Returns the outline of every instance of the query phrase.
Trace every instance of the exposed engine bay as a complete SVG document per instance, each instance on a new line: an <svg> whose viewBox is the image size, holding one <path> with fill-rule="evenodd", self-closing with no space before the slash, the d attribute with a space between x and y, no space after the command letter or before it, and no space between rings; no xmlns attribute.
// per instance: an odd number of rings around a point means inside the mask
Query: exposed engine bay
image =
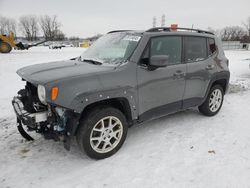
<svg viewBox="0 0 250 188"><path fill-rule="evenodd" d="M25 89L18 90L18 96L13 98L12 103L15 112L17 116L17 123L18 129L21 135L27 140L34 140L27 132L32 131L43 134L46 139L53 139L56 141L65 141L66 145L65 146L67 150L71 146L69 141L74 131L72 123L76 124L76 120L78 120L74 113L61 107L56 106L49 104L43 104L39 99L38 94L37 87L26 81ZM26 129L22 126L25 125L27 129Z"/></svg>

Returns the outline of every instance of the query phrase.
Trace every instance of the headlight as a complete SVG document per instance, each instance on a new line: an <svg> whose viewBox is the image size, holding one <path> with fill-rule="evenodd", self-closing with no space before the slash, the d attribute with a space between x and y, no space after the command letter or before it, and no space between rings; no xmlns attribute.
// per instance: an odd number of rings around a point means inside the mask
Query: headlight
<svg viewBox="0 0 250 188"><path fill-rule="evenodd" d="M41 103L46 104L46 91L44 86L40 85L39 84L37 90L39 101L40 99Z"/></svg>

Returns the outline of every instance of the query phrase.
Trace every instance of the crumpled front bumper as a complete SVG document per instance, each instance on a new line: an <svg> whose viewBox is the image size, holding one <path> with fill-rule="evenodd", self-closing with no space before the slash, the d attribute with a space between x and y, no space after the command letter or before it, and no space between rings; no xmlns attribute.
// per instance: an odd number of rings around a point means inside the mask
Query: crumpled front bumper
<svg viewBox="0 0 250 188"><path fill-rule="evenodd" d="M47 111L32 113L27 112L24 108L24 104L22 102L18 97L14 97L12 101L12 104L15 112L17 116L17 127L20 133L25 139L30 141L34 140L23 128L22 124L26 125L28 128L32 128L29 130L38 130L39 125L45 124L43 123L53 125L53 120L52 122L51 116L48 116L49 112ZM79 123L80 115L73 112L74 111L67 110L64 115L66 118L66 123L64 133L65 133L64 138L64 147L68 150L70 150L71 141L73 137L75 134L77 127ZM50 130L55 131L54 126L50 127ZM49 128L47 126L47 132ZM47 133L51 133L50 131Z"/></svg>
<svg viewBox="0 0 250 188"><path fill-rule="evenodd" d="M30 127L35 127L37 124L38 123L47 121L48 113L48 111L44 111L35 113L31 113L27 112L24 108L24 106L22 102L18 97L14 97L12 101L12 103L13 107L18 119L25 125L29 126Z"/></svg>

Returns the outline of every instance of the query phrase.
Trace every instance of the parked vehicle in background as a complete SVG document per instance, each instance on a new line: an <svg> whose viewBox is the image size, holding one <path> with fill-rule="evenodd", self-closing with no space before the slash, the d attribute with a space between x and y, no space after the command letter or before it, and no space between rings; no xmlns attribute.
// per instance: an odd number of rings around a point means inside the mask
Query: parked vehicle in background
<svg viewBox="0 0 250 188"><path fill-rule="evenodd" d="M74 47L73 44L63 44L64 47Z"/></svg>
<svg viewBox="0 0 250 188"><path fill-rule="evenodd" d="M101 159L111 156L121 148L126 138L128 127L134 124L139 123L192 107L198 106L199 111L206 116L214 116L219 112L222 106L224 97L228 87L229 77L228 60L224 54L220 40L212 33L200 30L181 28L153 28L146 31L113 31L99 39L79 57L70 60L30 66L19 69L17 73L26 83L25 88L19 91L17 96L12 101L17 117L19 132L28 140L34 139L25 131L23 124L30 129L42 134L47 138L52 138L56 140L64 140L65 148L69 149L72 138L75 136L81 151L85 151L90 158Z"/></svg>
<svg viewBox="0 0 250 188"><path fill-rule="evenodd" d="M66 47L62 44L51 44L50 46L49 44L49 49L60 49L64 47Z"/></svg>

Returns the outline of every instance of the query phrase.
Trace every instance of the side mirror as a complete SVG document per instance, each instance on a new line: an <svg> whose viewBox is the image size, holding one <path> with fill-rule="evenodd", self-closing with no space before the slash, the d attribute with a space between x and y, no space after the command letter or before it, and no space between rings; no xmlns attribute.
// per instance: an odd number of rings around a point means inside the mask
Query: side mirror
<svg viewBox="0 0 250 188"><path fill-rule="evenodd" d="M150 64L150 66L157 68L161 67L165 67L167 66L169 62L168 63L169 57L168 55L153 55L155 56L151 56L149 64Z"/></svg>

